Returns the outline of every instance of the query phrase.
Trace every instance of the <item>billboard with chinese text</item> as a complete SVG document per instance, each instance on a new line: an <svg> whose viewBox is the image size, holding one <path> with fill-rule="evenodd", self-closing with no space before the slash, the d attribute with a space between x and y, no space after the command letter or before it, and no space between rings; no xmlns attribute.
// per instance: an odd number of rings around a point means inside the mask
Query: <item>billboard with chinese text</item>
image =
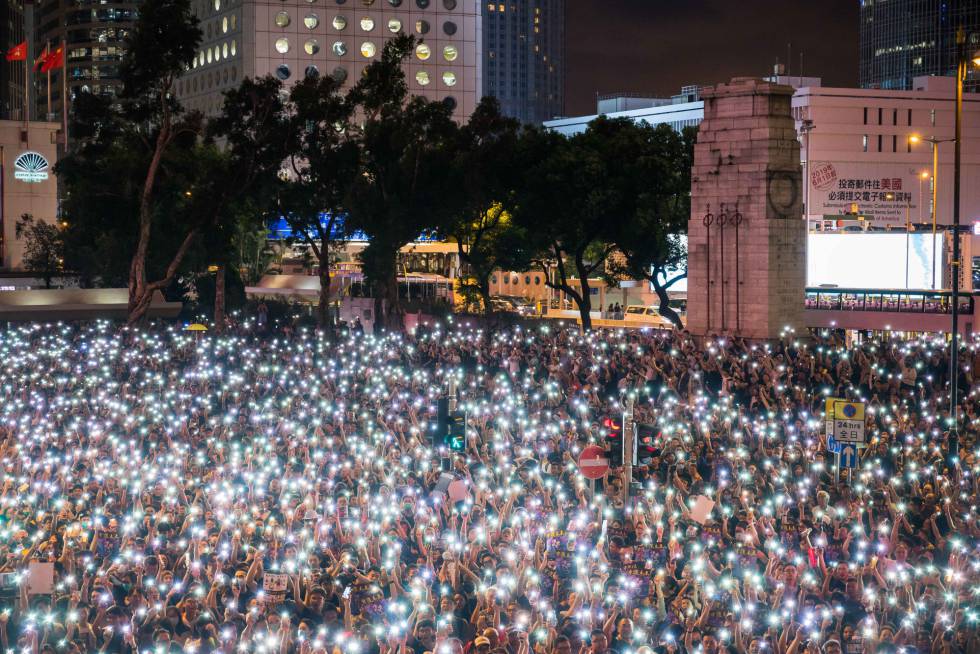
<svg viewBox="0 0 980 654"><path fill-rule="evenodd" d="M856 209L857 213L876 223L883 224L904 225L907 219L913 223L930 222L930 181L920 177L922 171L906 164L811 161L809 176L809 216L839 216L852 213Z"/></svg>

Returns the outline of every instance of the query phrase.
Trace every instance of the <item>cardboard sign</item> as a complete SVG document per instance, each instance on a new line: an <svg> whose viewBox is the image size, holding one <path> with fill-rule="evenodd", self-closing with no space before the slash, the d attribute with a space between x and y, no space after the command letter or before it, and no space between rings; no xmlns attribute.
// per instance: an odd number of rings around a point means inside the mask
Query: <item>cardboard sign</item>
<svg viewBox="0 0 980 654"><path fill-rule="evenodd" d="M700 495L696 499L694 507L690 510L691 519L699 524L704 525L708 518L716 503L712 500L704 495Z"/></svg>

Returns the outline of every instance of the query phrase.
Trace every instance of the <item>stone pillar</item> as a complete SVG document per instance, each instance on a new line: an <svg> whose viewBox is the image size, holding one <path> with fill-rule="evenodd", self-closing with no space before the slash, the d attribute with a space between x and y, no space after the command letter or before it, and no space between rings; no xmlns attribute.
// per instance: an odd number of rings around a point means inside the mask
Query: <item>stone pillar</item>
<svg viewBox="0 0 980 654"><path fill-rule="evenodd" d="M789 326L802 336L805 293L805 222L802 218L802 182L800 148L791 111L792 88L753 78L735 78L731 82L703 90L704 114L695 147L689 232L688 328L693 335L736 334L752 339L775 339Z"/></svg>

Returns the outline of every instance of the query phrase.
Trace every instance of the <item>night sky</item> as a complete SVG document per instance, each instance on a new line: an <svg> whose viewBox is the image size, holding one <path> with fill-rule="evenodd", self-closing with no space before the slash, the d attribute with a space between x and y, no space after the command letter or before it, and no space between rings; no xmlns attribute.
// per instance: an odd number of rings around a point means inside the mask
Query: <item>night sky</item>
<svg viewBox="0 0 980 654"><path fill-rule="evenodd" d="M570 116L595 113L595 95L631 91L666 97L679 93L682 84L710 85L737 76L761 76L770 74L777 59L786 64L788 43L792 43L792 74L799 73L799 52L804 50L805 75L822 77L826 86L856 86L858 75L858 0L568 0L566 22L566 114Z"/></svg>

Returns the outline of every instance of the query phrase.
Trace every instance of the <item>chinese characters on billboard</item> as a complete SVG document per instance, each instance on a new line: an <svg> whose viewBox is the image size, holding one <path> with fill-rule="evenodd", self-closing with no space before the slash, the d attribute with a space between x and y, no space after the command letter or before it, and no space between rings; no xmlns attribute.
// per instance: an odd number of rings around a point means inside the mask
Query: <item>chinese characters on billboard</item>
<svg viewBox="0 0 980 654"><path fill-rule="evenodd" d="M840 216L856 212L868 220L880 223L904 225L907 219L914 223L923 221L922 214L928 222L929 205L927 201L920 216L920 192L929 196L928 179L923 184L916 170L905 165L894 164L838 163L814 161L810 163L809 216Z"/></svg>

